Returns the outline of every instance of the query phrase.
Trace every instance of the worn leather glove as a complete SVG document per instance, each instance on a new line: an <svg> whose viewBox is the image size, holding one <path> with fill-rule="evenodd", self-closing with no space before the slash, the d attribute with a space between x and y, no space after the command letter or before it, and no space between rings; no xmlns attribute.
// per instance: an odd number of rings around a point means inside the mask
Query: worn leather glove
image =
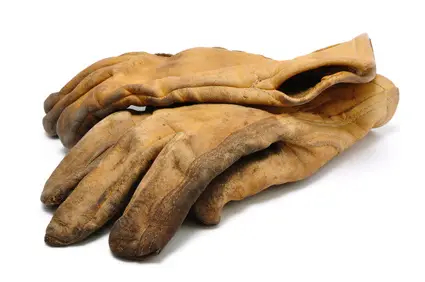
<svg viewBox="0 0 425 282"><path fill-rule="evenodd" d="M286 138L263 150L242 158L214 179L197 200L192 209L198 219L208 225L219 223L222 210L224 205L231 201L238 201L258 193L271 186L304 179L312 175L331 159L363 137L373 128L381 127L390 120L396 111L399 99L399 90L390 80L382 76L378 75L371 83L352 85L354 84L336 85L307 104L293 108L277 109L267 108L271 112L286 112L301 122L288 122L287 127L294 127L294 135L291 141ZM302 135L303 122L308 126L308 130Z"/></svg>
<svg viewBox="0 0 425 282"><path fill-rule="evenodd" d="M42 195L42 201L47 204L59 204L65 199L56 211L46 231L46 242L53 245L65 245L80 241L103 225L123 208L131 198L122 216L115 222L110 235L110 247L116 255L128 257L139 257L160 251L172 237L194 204L193 210L201 221L209 224L218 223L221 210L225 203L252 195L272 185L298 180L309 176L333 157L366 135L370 129L385 124L394 114L398 100L398 89L388 80L380 76L368 84L348 84L335 86L305 105L294 108L268 108L270 112L236 105L204 104L155 111L151 114L133 115L129 112L122 112L112 115L93 128L70 152L48 180Z"/></svg>
<svg viewBox="0 0 425 282"><path fill-rule="evenodd" d="M221 48L199 48L189 49L172 56L143 53L131 53L97 62L79 74L59 92L48 97L45 103L46 115L43 120L45 131L51 135L58 135L65 147L71 147L95 124L104 117L118 110L125 109L130 105L143 106L147 105L162 106L185 102L204 103L231 103L243 105L288 106L298 105L306 102L324 90L335 84L343 82L362 83L371 81L375 76L375 63L371 44L367 35L363 34L350 41L325 48L292 60L278 61L261 56L238 51L231 51Z"/></svg>

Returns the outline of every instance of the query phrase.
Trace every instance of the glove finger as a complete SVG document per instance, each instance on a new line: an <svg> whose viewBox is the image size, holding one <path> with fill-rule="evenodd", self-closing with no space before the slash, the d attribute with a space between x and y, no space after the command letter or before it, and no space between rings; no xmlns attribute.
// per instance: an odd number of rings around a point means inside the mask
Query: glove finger
<svg viewBox="0 0 425 282"><path fill-rule="evenodd" d="M41 196L41 201L47 205L57 205L61 203L81 180L84 177L95 167L107 153L107 150L116 143L123 134L137 123L150 115L148 114L133 115L128 111L123 111L112 114L103 120L89 131L80 141L65 157L49 178L46 183Z"/></svg>
<svg viewBox="0 0 425 282"><path fill-rule="evenodd" d="M110 67L105 67L91 73L84 78L73 90L73 91L62 97L45 116L43 119L43 125L46 132L50 135L56 135L56 123L58 119L62 112L66 107L74 102L89 91L99 86L103 85L113 74L112 70L114 66L108 66Z"/></svg>
<svg viewBox="0 0 425 282"><path fill-rule="evenodd" d="M44 103L44 107L45 113L48 113L61 98L74 90L77 85L82 81L89 75L94 72L103 68L115 65L128 60L128 59L141 53L142 52L134 52L130 53L126 53L119 56L107 58L98 61L84 69L73 78L58 92L50 94L46 99Z"/></svg>
<svg viewBox="0 0 425 282"><path fill-rule="evenodd" d="M45 99L44 104L44 109L45 113L48 113L54 106L62 97L61 93L59 92L55 92L53 93L52 93Z"/></svg>
<svg viewBox="0 0 425 282"><path fill-rule="evenodd" d="M57 120L56 125L56 131L61 141L65 147L69 148L73 147L86 132L106 116L116 111L116 109L111 110L110 108L102 108L98 97L101 96L108 95L120 86L120 82L119 78L110 78L92 89L77 100L65 108ZM93 111L93 107L96 107L97 111ZM121 110L128 108L124 106Z"/></svg>
<svg viewBox="0 0 425 282"><path fill-rule="evenodd" d="M128 199L141 176L145 173L156 156L175 133L171 128L164 126L159 129L153 119L147 119L138 126L137 131L142 130L145 134L135 136L130 132L124 135L103 159L78 185L65 201L59 206L46 230L45 242L54 246L68 245L82 240L101 227L110 219L119 212Z"/></svg>
<svg viewBox="0 0 425 282"><path fill-rule="evenodd" d="M245 127L229 135L216 146L200 153L195 149L194 144L201 144L194 135L188 135L180 133L163 149L141 182L122 216L116 221L112 228L109 239L110 248L116 255L129 258L140 257L159 252L167 243L177 230L188 213L191 207L210 181L238 159L243 156L267 147L272 143L279 139L280 131L279 121L273 117L263 119ZM210 143L212 140L204 140L204 143Z"/></svg>
<svg viewBox="0 0 425 282"><path fill-rule="evenodd" d="M104 97L109 96L114 97L113 92L120 86L118 81L108 80L92 89L82 97L66 106L60 114L57 120L55 133L56 132L64 146L70 148L76 144L81 137L85 135L87 131L106 116L116 111L125 109L132 105L142 105L140 103L132 103L132 101L125 102L120 105L115 105L111 107L103 107L104 100L98 98L101 96Z"/></svg>
<svg viewBox="0 0 425 282"><path fill-rule="evenodd" d="M241 159L220 175L213 180L198 199L192 208L192 211L200 222L207 225L214 225L220 222L222 210L225 204L231 201L238 201L256 194L274 185L278 185L303 179L309 176L319 169L326 162L337 154L339 151L332 147L306 148L300 147L293 144L286 144L283 142L277 142L268 148L245 157Z"/></svg>

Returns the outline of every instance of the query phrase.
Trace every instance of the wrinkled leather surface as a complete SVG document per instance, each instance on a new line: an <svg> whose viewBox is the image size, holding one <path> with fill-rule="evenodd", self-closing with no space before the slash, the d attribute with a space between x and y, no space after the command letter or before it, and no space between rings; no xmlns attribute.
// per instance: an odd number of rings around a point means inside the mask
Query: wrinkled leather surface
<svg viewBox="0 0 425 282"><path fill-rule="evenodd" d="M268 109L269 111L280 112L284 111L300 121L291 121L287 126L293 126L295 131L292 141L288 138L275 143L267 149L244 157L212 181L198 199L193 208L197 218L205 224L216 224L220 221L220 217L223 206L230 201L237 201L256 194L271 186L305 179L313 174L328 161L365 136L370 130L384 125L391 119L396 110L399 98L399 92L396 86L385 77L379 75L371 83L355 85L338 85L327 91L309 103L298 107L282 109Z"/></svg>
<svg viewBox="0 0 425 282"><path fill-rule="evenodd" d="M289 108L276 107L265 110L229 104L203 104L159 110L138 115L126 111L113 114L94 127L69 153L47 181L41 200L48 205L60 204L46 231L46 242L53 245L66 245L80 241L102 226L125 206L125 211L115 223L110 234L110 247L116 255L128 257L139 257L160 251L172 237L192 207L197 217L207 225L219 222L221 210L226 203L253 195L273 185L299 180L311 175L331 159L365 136L372 128L381 126L389 121L395 112L398 101L398 89L386 78L378 76L372 82L364 84L339 84L325 91L307 103Z"/></svg>
<svg viewBox="0 0 425 282"><path fill-rule="evenodd" d="M196 48L186 50L174 55L158 55L141 52L130 53L97 62L81 72L60 91L49 96L44 103L46 115L42 121L46 132L51 135L58 135L64 146L70 148L95 124L106 116L118 110L126 109L130 105L144 106L149 105L162 107L177 103L230 103L244 105L256 105L284 107L298 105L308 102L324 90L340 82L363 83L371 81L375 76L375 63L371 44L367 35L363 34L350 41L334 45L291 60L277 61L258 55L237 51L230 51L223 48Z"/></svg>

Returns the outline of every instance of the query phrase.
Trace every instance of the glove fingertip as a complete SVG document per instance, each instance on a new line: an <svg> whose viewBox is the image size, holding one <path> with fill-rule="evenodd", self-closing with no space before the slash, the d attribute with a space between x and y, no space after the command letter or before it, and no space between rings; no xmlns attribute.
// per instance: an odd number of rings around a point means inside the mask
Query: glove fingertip
<svg viewBox="0 0 425 282"><path fill-rule="evenodd" d="M60 99L60 97L59 92L54 92L49 95L44 102L44 109L45 113L48 113Z"/></svg>

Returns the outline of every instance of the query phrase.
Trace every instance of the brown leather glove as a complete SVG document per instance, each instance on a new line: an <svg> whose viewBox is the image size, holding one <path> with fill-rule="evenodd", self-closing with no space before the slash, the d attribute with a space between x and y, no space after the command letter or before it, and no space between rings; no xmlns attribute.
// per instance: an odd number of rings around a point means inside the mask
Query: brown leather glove
<svg viewBox="0 0 425 282"><path fill-rule="evenodd" d="M395 112L399 101L399 92L395 85L385 77L378 75L372 82L365 84L348 84L336 85L307 104L293 108L277 109L268 108L269 111L280 112L284 111L302 122L302 123L291 122L286 126L294 126L294 136L291 142L288 138L275 143L266 149L242 158L212 181L198 199L193 207L193 211L198 219L207 225L219 223L222 209L224 205L231 201L238 201L258 193L271 186L300 180L309 177L335 156L365 136L370 130L384 125L391 119ZM301 129L303 123L307 124L309 129L302 136Z"/></svg>
<svg viewBox="0 0 425 282"><path fill-rule="evenodd" d="M278 109L280 114L273 114L262 110L235 105L204 104L156 111L152 114L132 115L128 112L118 113L101 122L74 147L48 180L42 195L42 201L48 204L57 204L66 199L58 208L46 231L46 242L53 245L67 245L81 240L99 228L129 202L122 216L115 222L110 235L110 247L115 254L128 257L139 257L160 251L172 237L193 205L196 215L205 223L217 223L221 209L228 201L241 199L259 192L272 185L301 179L309 176L333 157L366 135L370 129L385 124L394 114L398 100L398 89L388 80L380 76L372 82L364 85L351 84L336 86L305 105L297 108ZM75 190L66 198L75 185Z"/></svg>
<svg viewBox="0 0 425 282"><path fill-rule="evenodd" d="M278 61L261 56L238 51L231 51L221 48L197 48L186 50L173 56L142 53L131 53L97 62L79 74L59 92L48 97L45 103L46 115L43 120L45 131L51 135L57 134L65 147L71 147L95 124L110 113L126 108L131 105L143 106L147 105L162 106L185 102L214 103L231 103L243 105L288 106L303 104L334 84L343 82L362 83L371 81L375 76L375 64L372 47L368 35L364 34L350 41L325 48L292 60Z"/></svg>

